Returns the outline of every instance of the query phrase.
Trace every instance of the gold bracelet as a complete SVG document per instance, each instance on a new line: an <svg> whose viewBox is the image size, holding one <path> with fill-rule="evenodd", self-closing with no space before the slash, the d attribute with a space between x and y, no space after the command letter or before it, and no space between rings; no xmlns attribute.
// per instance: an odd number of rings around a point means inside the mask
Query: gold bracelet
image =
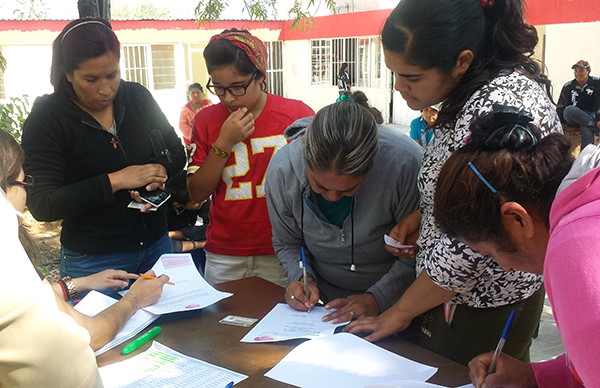
<svg viewBox="0 0 600 388"><path fill-rule="evenodd" d="M224 150L220 148L214 143L212 143L211 146L212 151L218 156L220 157L224 157L228 158L231 154L234 151L230 151Z"/></svg>

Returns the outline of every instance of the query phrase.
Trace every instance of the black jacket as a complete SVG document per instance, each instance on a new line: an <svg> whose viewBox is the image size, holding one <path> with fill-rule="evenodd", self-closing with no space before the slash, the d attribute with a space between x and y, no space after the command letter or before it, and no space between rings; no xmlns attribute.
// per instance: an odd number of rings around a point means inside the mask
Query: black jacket
<svg viewBox="0 0 600 388"><path fill-rule="evenodd" d="M557 105L557 112L562 123L565 123L564 114L565 106L574 105L585 111L595 113L595 121L600 121L600 80L589 75L587 83L582 88L577 85L577 81L574 79L566 83L563 87Z"/></svg>
<svg viewBox="0 0 600 388"><path fill-rule="evenodd" d="M121 81L114 104L117 137L105 131L93 117L81 109L65 93L56 93L39 97L35 102L23 130L22 145L25 152L25 172L34 176L35 184L28 192L27 206L38 221L50 221L63 219L61 241L64 246L76 252L91 254L112 253L138 250L155 242L167 232L167 206L162 206L155 212L144 213L126 207L131 200L127 190L121 190L113 194L108 174L132 165L139 165L157 162L165 166L170 177L183 168L185 164L185 153L180 140L148 90L136 83Z"/></svg>

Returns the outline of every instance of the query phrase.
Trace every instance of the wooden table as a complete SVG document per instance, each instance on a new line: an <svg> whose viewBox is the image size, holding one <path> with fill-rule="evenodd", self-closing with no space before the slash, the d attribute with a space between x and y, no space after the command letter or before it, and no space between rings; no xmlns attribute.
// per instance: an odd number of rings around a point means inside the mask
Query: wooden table
<svg viewBox="0 0 600 388"><path fill-rule="evenodd" d="M170 313L162 317L150 327L159 324L163 329L155 340L183 354L250 376L235 387L250 387L292 387L289 385L264 377L265 373L273 367L296 346L304 340L295 340L273 343L252 344L239 341L251 328L242 327L218 323L222 318L231 315L261 319L278 303L284 303L284 288L257 277L253 277L219 284L215 288L219 290L233 293L234 295L202 310L195 316L169 320ZM469 383L468 368L427 350L397 336L387 338L377 342L379 346L410 359L439 368L437 372L428 382L453 387ZM97 357L98 366L102 366L124 360L150 348L151 341L125 357L119 353L128 341Z"/></svg>

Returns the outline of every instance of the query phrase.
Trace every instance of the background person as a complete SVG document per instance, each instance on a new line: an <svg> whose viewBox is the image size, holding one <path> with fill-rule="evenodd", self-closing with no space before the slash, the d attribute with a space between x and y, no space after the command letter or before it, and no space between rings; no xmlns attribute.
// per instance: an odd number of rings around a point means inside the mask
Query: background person
<svg viewBox="0 0 600 388"><path fill-rule="evenodd" d="M209 223L209 212L210 200L206 200L203 204L198 203L191 198L187 185L187 170L182 170L170 179L165 186L165 190L171 194L168 204L168 221L169 237L171 238L174 253L187 252L191 254L195 264L201 274L204 274L206 258L203 248L206 242L206 230Z"/></svg>
<svg viewBox="0 0 600 388"><path fill-rule="evenodd" d="M594 145L586 147L569 172L571 161L568 141L557 135L550 135L534 144L532 135L540 133L533 127L500 129L491 142L486 139L496 127L483 120L473 128L470 141L451 156L441 170L435 197L435 218L442 229L482 254L492 255L500 266L508 272L517 269L543 275L556 324L562 336L566 354L549 361L527 364L502 353L497 361L494 373L486 374L493 353L487 353L476 357L469 363L471 380L476 387L585 387L594 387L600 385L600 375L596 361L600 356L596 341L600 317L600 266L597 259L600 242L597 225L600 218L600 153ZM468 162L475 166L480 176L466 166ZM483 179L497 191L493 194ZM508 139L503 147L497 140ZM510 333L505 344L513 340ZM558 187L561 192L554 197Z"/></svg>
<svg viewBox="0 0 600 388"><path fill-rule="evenodd" d="M266 189L269 214L273 228L273 245L280 263L285 270L289 283L285 293L287 304L299 310L305 310L321 299L326 303L325 309L338 309L325 319L335 323L366 315L376 315L390 307L415 279L414 262L407 260L398 260L383 248L382 239L396 223L417 208L418 198L416 179L422 153L421 149L407 137L384 126L378 127L370 111L351 100L342 100L321 109L312 120L303 118L286 130L286 136L296 138L274 156L267 172ZM301 258L301 247L305 248L310 295L305 294L303 271L298 264Z"/></svg>
<svg viewBox="0 0 600 388"><path fill-rule="evenodd" d="M557 111L562 123L579 127L581 139L581 151L589 144L594 144L594 135L597 134L600 127L600 81L590 76L591 69L588 61L580 60L571 67L574 71L575 78L564 85L561 91L557 106Z"/></svg>
<svg viewBox="0 0 600 388"><path fill-rule="evenodd" d="M465 365L476 355L495 349L498 338L488 334L495 327L503 327L512 310L518 312L511 331L515 339L505 351L522 360L528 360L531 338L538 325L544 299L541 276L518 271L506 272L492 260L486 259L462 243L443 234L436 226L433 216L433 198L440 169L449 156L470 136L470 125L478 117L492 111L494 104L509 105L532 114L534 123L545 134L562 131L554 105L539 83L548 84L539 64L530 58L538 40L535 28L524 21L522 0L475 1L469 0L403 0L391 13L382 31L385 61L396 77L395 87L413 110L421 109L443 102L434 127L436 134L426 148L418 181L421 197L420 210L401 221L390 235L401 243L413 243L413 234L419 231L416 257L417 279L397 303L378 317L355 321L345 328L351 332L372 332L366 339L374 341L402 330L418 315L425 313L422 327L421 346ZM388 248L401 257L411 257L411 250Z"/></svg>
<svg viewBox="0 0 600 388"><path fill-rule="evenodd" d="M437 108L431 107L427 107L420 111L422 112L421 116L411 121L410 126L410 137L416 142L424 148L425 148L430 141L434 133L432 129L434 123L437 118L438 112Z"/></svg>
<svg viewBox="0 0 600 388"><path fill-rule="evenodd" d="M162 186L168 177L185 167L185 153L179 139L147 89L138 84L120 80L120 43L108 23L104 19L84 18L69 23L54 41L51 80L56 92L37 98L24 127L22 141L26 156L25 171L36 179L29 193L28 208L38 221L51 221L62 219L60 276L83 277L108 269L117 269L132 273L147 272L163 253L173 252L167 232L166 206L152 211L130 209L128 205L132 198L141 202L136 189L144 186L150 191ZM119 298L115 291L106 290L107 294Z"/></svg>
<svg viewBox="0 0 600 388"><path fill-rule="evenodd" d="M196 115L192 137L192 149L188 170L188 186L193 200L200 204L212 194L210 208L210 223L207 229L205 280L212 284L253 276L258 276L285 287L287 283L285 275L273 251L271 229L266 204L264 182L267 166L275 153L287 143L282 131L298 118L314 115L312 109L300 101L288 99L266 92L267 55L264 43L246 31L232 29L213 36L203 52L210 78L206 89L218 96L221 103L203 109Z"/></svg>
<svg viewBox="0 0 600 388"><path fill-rule="evenodd" d="M179 128L184 138L184 143L187 147L190 144L193 125L193 119L200 110L213 104L209 99L203 99L203 87L198 83L193 83L188 88L190 100L185 104L180 113Z"/></svg>
<svg viewBox="0 0 600 388"><path fill-rule="evenodd" d="M338 90L340 95L346 92L350 91L351 82L350 79L348 71L348 64L347 62L343 62L339 69L337 78Z"/></svg>

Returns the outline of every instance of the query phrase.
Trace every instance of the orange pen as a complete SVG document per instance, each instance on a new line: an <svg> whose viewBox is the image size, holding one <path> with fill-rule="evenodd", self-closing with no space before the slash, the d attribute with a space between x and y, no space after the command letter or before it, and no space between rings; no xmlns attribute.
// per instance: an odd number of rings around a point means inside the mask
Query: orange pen
<svg viewBox="0 0 600 388"><path fill-rule="evenodd" d="M157 279L156 277L148 275L141 273L140 272L140 276L143 278L150 279ZM174 283L169 281L165 284L174 285Z"/></svg>

